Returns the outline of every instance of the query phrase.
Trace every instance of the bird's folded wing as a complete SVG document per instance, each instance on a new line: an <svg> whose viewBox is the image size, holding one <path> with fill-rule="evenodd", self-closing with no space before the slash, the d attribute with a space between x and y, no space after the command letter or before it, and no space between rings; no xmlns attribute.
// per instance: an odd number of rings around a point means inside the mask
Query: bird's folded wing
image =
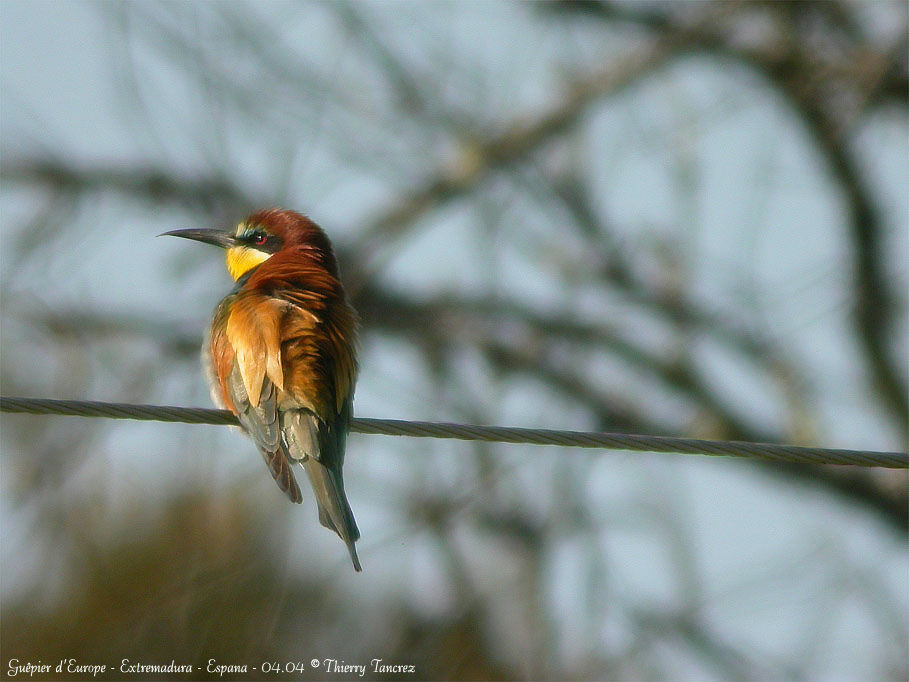
<svg viewBox="0 0 909 682"><path fill-rule="evenodd" d="M266 376L281 391L284 387L284 380L281 355L281 324L288 306L279 299L263 296L238 296L231 308L226 327L226 337L233 349L244 387L252 405L259 405L262 387Z"/></svg>
<svg viewBox="0 0 909 682"><path fill-rule="evenodd" d="M302 503L302 495L291 468L291 463L286 454L282 440L277 408L277 391L275 385L267 378L263 379L258 396L258 405L252 403L247 392L245 382L236 359L233 368L226 378L224 387L235 408L238 419L257 446L278 486L295 503Z"/></svg>

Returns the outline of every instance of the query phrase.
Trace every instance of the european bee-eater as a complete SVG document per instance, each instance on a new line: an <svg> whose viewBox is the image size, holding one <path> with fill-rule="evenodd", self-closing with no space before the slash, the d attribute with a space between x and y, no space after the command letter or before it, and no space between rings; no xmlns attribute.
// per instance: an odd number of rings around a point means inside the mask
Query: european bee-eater
<svg viewBox="0 0 909 682"><path fill-rule="evenodd" d="M316 498L321 524L336 532L347 545L355 570L361 569L354 544L360 535L344 490L342 468L357 370L355 313L347 301L330 241L321 228L303 215L289 210L271 209L254 213L239 224L234 232L211 229L185 229L163 233L212 244L226 249L226 267L236 283L232 291L217 305L203 349L203 360L215 403L235 413L244 429L258 447L279 487L297 504L303 499L291 466L297 462L306 470Z"/></svg>

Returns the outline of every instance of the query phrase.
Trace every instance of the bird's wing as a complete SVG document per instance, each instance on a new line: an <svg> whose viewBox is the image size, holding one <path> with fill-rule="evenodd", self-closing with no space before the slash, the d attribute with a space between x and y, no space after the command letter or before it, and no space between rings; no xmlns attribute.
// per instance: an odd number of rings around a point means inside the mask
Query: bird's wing
<svg viewBox="0 0 909 682"><path fill-rule="evenodd" d="M279 488L295 503L301 503L303 498L295 477L282 440L277 408L277 392L273 383L268 379L263 380L258 405L253 405L247 394L245 384L237 363L235 361L234 368L227 378L227 386L239 420L257 446Z"/></svg>
<svg viewBox="0 0 909 682"><path fill-rule="evenodd" d="M237 416L241 424L258 447L277 484L294 503L301 503L302 495L294 476L281 436L277 405L278 388L284 380L280 370L280 345L278 338L281 310L272 310L273 315L267 315L260 305L246 305L244 300L237 298L220 306L216 313L211 336L211 360L225 403Z"/></svg>
<svg viewBox="0 0 909 682"><path fill-rule="evenodd" d="M281 325L289 306L279 299L257 295L240 296L233 301L226 323L226 336L236 356L236 362L247 394L252 405L258 405L262 388L267 377L279 389L283 390L284 382L281 355Z"/></svg>

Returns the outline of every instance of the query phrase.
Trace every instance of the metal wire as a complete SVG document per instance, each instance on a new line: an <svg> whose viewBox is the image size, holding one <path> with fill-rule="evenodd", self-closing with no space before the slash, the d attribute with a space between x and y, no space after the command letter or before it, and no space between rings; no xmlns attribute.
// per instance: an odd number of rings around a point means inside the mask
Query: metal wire
<svg viewBox="0 0 909 682"><path fill-rule="evenodd" d="M800 463L850 465L899 469L909 467L908 453L817 448L775 444L732 441L719 441L614 433L566 431L366 418L355 418L352 424L352 431L367 434L393 435L571 447L726 456ZM118 403L23 398L2 396L0 400L0 412L162 421L196 424L238 425L236 417L227 410Z"/></svg>

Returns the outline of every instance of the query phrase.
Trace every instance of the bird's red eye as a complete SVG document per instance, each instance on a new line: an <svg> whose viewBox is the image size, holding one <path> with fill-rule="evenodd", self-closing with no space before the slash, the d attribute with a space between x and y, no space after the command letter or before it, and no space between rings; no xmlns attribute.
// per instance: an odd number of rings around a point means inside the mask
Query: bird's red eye
<svg viewBox="0 0 909 682"><path fill-rule="evenodd" d="M254 243L257 245L261 245L265 244L267 240L267 236L263 233L257 233L254 237Z"/></svg>

